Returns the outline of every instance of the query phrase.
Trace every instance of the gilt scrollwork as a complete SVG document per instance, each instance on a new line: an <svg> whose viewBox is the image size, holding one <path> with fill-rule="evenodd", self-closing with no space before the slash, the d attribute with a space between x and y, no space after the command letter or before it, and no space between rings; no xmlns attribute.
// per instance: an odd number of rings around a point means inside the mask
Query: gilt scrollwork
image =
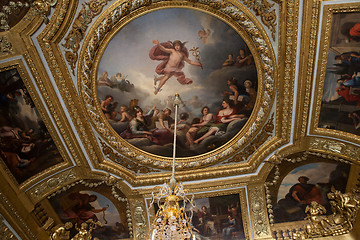
<svg viewBox="0 0 360 240"><path fill-rule="evenodd" d="M306 81L303 94L304 98L302 109L303 109L302 114L302 120L301 129L300 133L302 137L306 135L307 120L308 121L307 115L310 108L311 94L311 86L313 78L314 60L315 60L316 50L317 35L319 18L319 10L321 2L316 0L313 0L312 14L311 21L311 29L309 39L309 47L307 59L308 59L306 69L307 69L306 74Z"/></svg>
<svg viewBox="0 0 360 240"><path fill-rule="evenodd" d="M5 36L0 36L0 54L8 54L13 52L12 45Z"/></svg>
<svg viewBox="0 0 360 240"><path fill-rule="evenodd" d="M24 230L27 235L29 239L33 239L33 240L37 239L33 232L30 230L24 219L20 216L18 211L15 208L11 202L6 197L1 191L0 193L0 204L4 209L11 217L12 219L16 219L18 225Z"/></svg>
<svg viewBox="0 0 360 240"><path fill-rule="evenodd" d="M84 39L84 34L95 16L99 15L109 0L91 0L91 1L83 3L80 11L74 21L72 28L68 34L65 38L65 42L61 45L66 49L65 54L65 58L70 66L72 71L73 75L75 75L75 69L78 57L78 51L80 47L80 42Z"/></svg>
<svg viewBox="0 0 360 240"><path fill-rule="evenodd" d="M76 179L76 175L73 170L70 169L70 170L62 172L55 176L50 178L42 183L31 189L29 193L32 199L36 201L38 201L45 194L53 189L57 188L57 187L71 182L75 180Z"/></svg>
<svg viewBox="0 0 360 240"><path fill-rule="evenodd" d="M273 8L275 4L273 3L269 3L269 1L265 0L242 0L242 1L248 8L253 10L258 17L259 15L263 23L266 27L268 27L272 34L272 39L275 41L276 28L277 24L277 17L276 12Z"/></svg>
<svg viewBox="0 0 360 240"><path fill-rule="evenodd" d="M134 172L139 173L145 173L156 172L160 172L160 171L156 169L150 168L146 166L141 165L134 161L132 161L125 157L117 153L111 148L108 146L102 141L100 141L102 149L103 154L110 159L115 162L121 165Z"/></svg>
<svg viewBox="0 0 360 240"><path fill-rule="evenodd" d="M142 202L138 200L137 200L133 203L134 215L134 222L136 227L135 234L135 239L144 240L146 236L146 228L145 213Z"/></svg>
<svg viewBox="0 0 360 240"><path fill-rule="evenodd" d="M31 20L32 17L37 16L41 17L44 23L47 24L49 23L49 19L48 17L51 11L51 7L55 7L56 3L57 5L57 0L36 0L32 2L30 6L30 10L29 14L26 18L27 20Z"/></svg>
<svg viewBox="0 0 360 240"><path fill-rule="evenodd" d="M266 218L264 207L265 206L264 199L262 196L264 190L260 187L255 187L250 193L251 202L250 203L250 207L253 214L252 213L253 219L253 226L254 232L256 236L261 237L269 234L269 229Z"/></svg>
<svg viewBox="0 0 360 240"><path fill-rule="evenodd" d="M118 179L110 175L106 175L103 179L104 180L93 182L95 181L87 181L82 179L80 180L67 185L55 192L48 196L48 198L54 197L54 196L63 192L70 188L76 186L74 185L80 184L84 185L86 187L92 188L96 188L101 185L104 184L105 184L111 187L111 190L112 194L116 200L123 202L127 202L128 201L127 198L121 197L118 193L116 189L118 188L117 185L117 183Z"/></svg>
<svg viewBox="0 0 360 240"><path fill-rule="evenodd" d="M314 139L311 139L310 144L310 148L318 150L322 150L328 152L333 152L333 153L342 155L356 160L360 160L360 153L359 148L347 144L332 140L328 139L323 139L318 138Z"/></svg>

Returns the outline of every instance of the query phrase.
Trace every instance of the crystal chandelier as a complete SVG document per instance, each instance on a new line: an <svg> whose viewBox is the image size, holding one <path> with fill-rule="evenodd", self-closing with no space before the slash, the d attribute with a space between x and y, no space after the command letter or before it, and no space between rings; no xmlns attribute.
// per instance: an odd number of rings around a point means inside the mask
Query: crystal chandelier
<svg viewBox="0 0 360 240"><path fill-rule="evenodd" d="M175 240L195 239L190 223L192 218L194 205L193 196L190 200L186 195L182 183L177 183L175 176L175 166L176 144L177 118L179 105L182 101L177 93L174 100L175 114L174 141L173 148L173 152L172 175L169 184L165 183L161 186L154 188L157 192L156 194L152 193L152 198L150 208L152 207L155 201L156 201L159 208L156 214L147 237L148 240ZM186 203L189 203L190 209L190 215L188 219L185 209ZM164 201L163 205L159 204Z"/></svg>

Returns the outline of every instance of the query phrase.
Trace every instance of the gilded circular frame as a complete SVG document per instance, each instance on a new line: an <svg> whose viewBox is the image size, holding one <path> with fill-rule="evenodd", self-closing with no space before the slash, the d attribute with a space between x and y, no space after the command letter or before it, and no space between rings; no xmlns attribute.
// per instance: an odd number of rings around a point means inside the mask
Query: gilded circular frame
<svg viewBox="0 0 360 240"><path fill-rule="evenodd" d="M176 164L176 169L191 169L215 164L226 159L235 153L241 151L261 129L270 113L275 97L274 91L276 74L276 62L270 41L265 31L257 20L246 8L239 4L233 4L228 2L208 1L157 1L153 3L149 1L128 1L115 3L104 12L93 25L86 37L79 56L78 75L78 85L81 99L85 105L90 120L96 130L109 146L123 156L133 161L158 169L170 169L172 160L168 157L163 157L146 152L135 147L119 136L110 125L102 113L98 103L96 84L97 70L101 56L108 43L117 32L128 23L136 18L149 12L166 8L189 8L204 12L216 17L231 26L244 40L254 57L258 76L258 96L252 114L245 125L236 136L222 146L212 151L197 156L177 159Z"/></svg>

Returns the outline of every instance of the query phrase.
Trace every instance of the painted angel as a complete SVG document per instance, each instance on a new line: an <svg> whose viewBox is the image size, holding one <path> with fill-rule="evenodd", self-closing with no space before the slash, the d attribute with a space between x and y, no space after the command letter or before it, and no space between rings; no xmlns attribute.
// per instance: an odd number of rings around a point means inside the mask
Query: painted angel
<svg viewBox="0 0 360 240"><path fill-rule="evenodd" d="M199 29L198 34L199 38L202 39L204 44L206 44L206 41L209 36L211 33L212 32L208 29L205 30L204 28L200 30Z"/></svg>
<svg viewBox="0 0 360 240"><path fill-rule="evenodd" d="M162 75L160 78L155 76L154 81L155 89L154 94L156 95L161 89L168 79L173 76L177 77L177 80L181 85L190 84L193 82L191 79L185 77L185 74L181 71L186 62L192 65L198 66L202 67L201 63L189 60L189 54L187 48L184 46L186 42L182 43L181 41L177 40L173 42L168 41L160 44L158 40L153 40L153 43L156 44L150 51L149 56L152 60L156 60L163 61L156 68L155 72L160 75ZM156 87L156 83L159 81L158 87Z"/></svg>

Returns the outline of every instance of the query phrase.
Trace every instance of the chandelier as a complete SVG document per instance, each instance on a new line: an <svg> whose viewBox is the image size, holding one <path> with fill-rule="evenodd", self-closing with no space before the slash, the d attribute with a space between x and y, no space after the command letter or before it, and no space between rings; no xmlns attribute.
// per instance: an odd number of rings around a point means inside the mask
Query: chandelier
<svg viewBox="0 0 360 240"><path fill-rule="evenodd" d="M182 101L177 93L174 100L175 116L174 137L173 148L173 152L172 175L169 184L165 183L161 186L155 187L156 194L152 193L150 208L154 205L155 201L159 207L154 219L147 237L147 240L175 240L195 239L190 223L193 215L193 209L195 206L193 198L189 199L186 195L182 183L177 183L175 176L175 167L176 145L177 118L179 105ZM188 217L185 211L185 207L188 202L190 209L190 216Z"/></svg>

